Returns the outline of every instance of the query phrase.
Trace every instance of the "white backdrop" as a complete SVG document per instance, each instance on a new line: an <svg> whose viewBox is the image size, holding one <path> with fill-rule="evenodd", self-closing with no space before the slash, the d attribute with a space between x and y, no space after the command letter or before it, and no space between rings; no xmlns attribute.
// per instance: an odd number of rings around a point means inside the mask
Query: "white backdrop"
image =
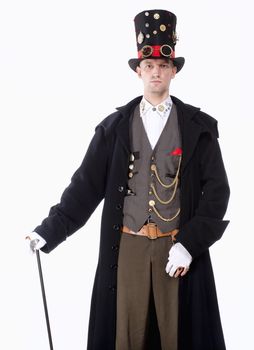
<svg viewBox="0 0 254 350"><path fill-rule="evenodd" d="M1 125L0 134L1 170L1 240L0 269L1 287L0 310L0 348L6 350L44 350L48 348L48 342L35 255L30 256L24 236L36 227L47 214L50 206L58 202L63 189L68 185L72 174L81 162L96 125L117 106L122 105L143 92L141 83L127 65L127 60L136 56L136 48L133 19L138 12L148 9L161 8L170 10L177 15L180 40L176 47L177 55L186 57L186 65L173 82L171 88L171 93L186 102L198 106L219 120L220 142L232 192L230 204L226 217L230 219L231 223L222 239L212 247L211 251L226 342L229 350L254 349L253 334L253 233L252 223L253 207L253 120L252 95L253 69L252 28L253 18L251 1L233 2L229 0L186 0L178 1L155 0L90 2L78 0L2 0L0 6L0 107ZM98 255L99 234L101 205L86 225L49 255L41 254L47 294L54 346L55 350L85 349L92 286Z"/></svg>

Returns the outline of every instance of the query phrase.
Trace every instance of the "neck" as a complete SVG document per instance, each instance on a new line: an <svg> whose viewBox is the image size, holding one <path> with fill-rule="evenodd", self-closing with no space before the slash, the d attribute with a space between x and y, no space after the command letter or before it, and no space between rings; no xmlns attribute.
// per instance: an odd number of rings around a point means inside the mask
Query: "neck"
<svg viewBox="0 0 254 350"><path fill-rule="evenodd" d="M159 104L165 100L166 100L169 95L169 91L168 91L163 94L159 95L155 94L144 93L144 97L148 102L154 106L158 105Z"/></svg>

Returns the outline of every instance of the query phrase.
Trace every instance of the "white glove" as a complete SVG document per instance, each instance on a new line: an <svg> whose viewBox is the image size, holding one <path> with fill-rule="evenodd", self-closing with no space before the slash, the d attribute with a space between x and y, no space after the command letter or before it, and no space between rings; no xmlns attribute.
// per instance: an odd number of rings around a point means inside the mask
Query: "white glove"
<svg viewBox="0 0 254 350"><path fill-rule="evenodd" d="M25 238L30 240L29 247L30 252L33 253L37 250L41 249L47 242L38 234L36 232L32 232Z"/></svg>
<svg viewBox="0 0 254 350"><path fill-rule="evenodd" d="M172 276L178 277L179 275L184 276L187 272L192 261L192 257L186 249L182 244L178 242L178 243L174 244L170 250L169 253L168 262L165 269L169 276L174 277Z"/></svg>

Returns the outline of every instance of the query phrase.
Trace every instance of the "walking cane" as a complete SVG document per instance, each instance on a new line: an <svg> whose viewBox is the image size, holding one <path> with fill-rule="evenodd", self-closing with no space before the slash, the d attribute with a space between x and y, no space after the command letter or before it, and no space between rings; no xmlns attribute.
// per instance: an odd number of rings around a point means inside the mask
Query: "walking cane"
<svg viewBox="0 0 254 350"><path fill-rule="evenodd" d="M51 334L49 319L48 312L46 297L44 285L42 270L40 256L39 250L35 250L36 254L38 267L40 280L42 295L44 307L46 321L47 327L48 336L50 348L50 350L53 350L53 346Z"/></svg>

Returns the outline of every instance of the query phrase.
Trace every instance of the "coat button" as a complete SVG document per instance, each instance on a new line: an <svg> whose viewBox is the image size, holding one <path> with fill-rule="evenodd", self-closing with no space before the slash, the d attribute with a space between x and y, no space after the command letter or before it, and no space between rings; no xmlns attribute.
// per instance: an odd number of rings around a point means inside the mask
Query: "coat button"
<svg viewBox="0 0 254 350"><path fill-rule="evenodd" d="M118 245L114 245L111 247L113 251L118 251L119 247Z"/></svg>
<svg viewBox="0 0 254 350"><path fill-rule="evenodd" d="M115 293L116 289L116 286L110 285L109 284L109 288L112 293Z"/></svg>
<svg viewBox="0 0 254 350"><path fill-rule="evenodd" d="M114 230L118 231L120 228L120 226L116 224L114 224L113 227Z"/></svg>
<svg viewBox="0 0 254 350"><path fill-rule="evenodd" d="M117 269L118 267L118 265L116 264L111 264L110 267L112 269Z"/></svg>
<svg viewBox="0 0 254 350"><path fill-rule="evenodd" d="M123 192L124 188L123 186L119 186L118 189L119 192Z"/></svg>
<svg viewBox="0 0 254 350"><path fill-rule="evenodd" d="M122 206L121 204L117 204L116 209L119 210L123 207Z"/></svg>

